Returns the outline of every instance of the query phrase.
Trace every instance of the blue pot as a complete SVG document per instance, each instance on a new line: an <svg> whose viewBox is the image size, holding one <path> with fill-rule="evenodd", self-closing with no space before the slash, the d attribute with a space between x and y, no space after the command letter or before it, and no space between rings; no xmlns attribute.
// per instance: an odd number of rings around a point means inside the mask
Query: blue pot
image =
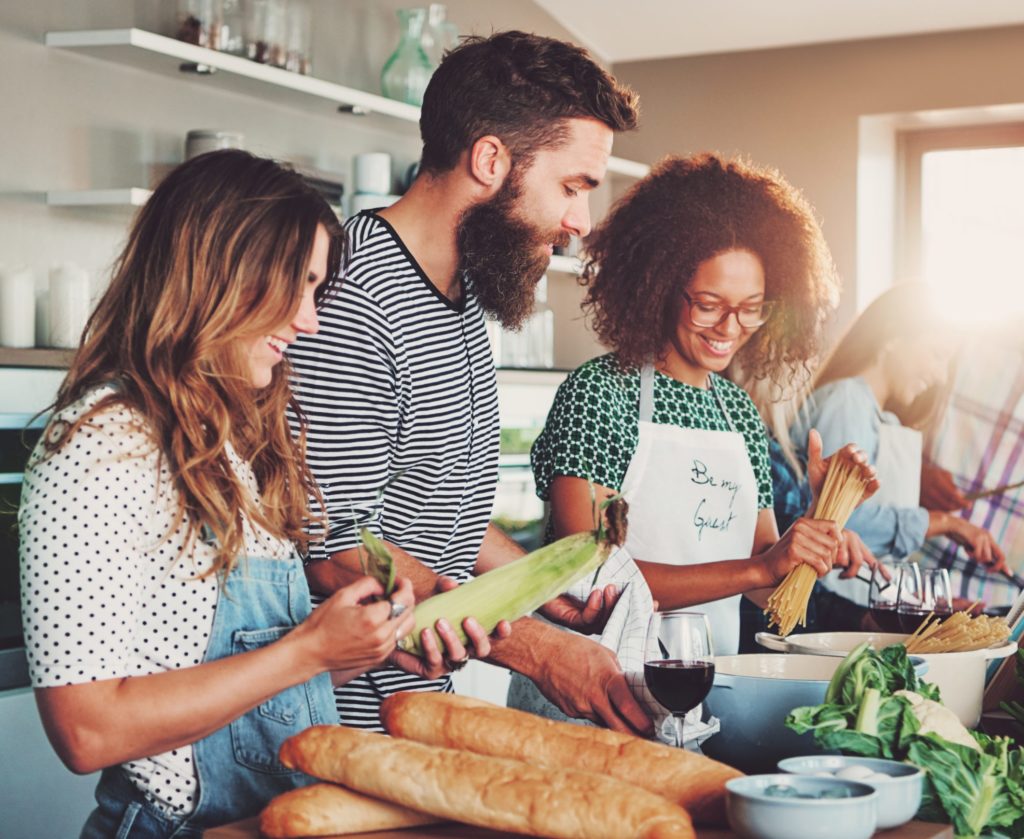
<svg viewBox="0 0 1024 839"><path fill-rule="evenodd" d="M779 760L793 756L824 753L816 746L812 734L798 735L785 726L786 718L795 707L823 704L827 685L843 658L811 655L752 654L717 657L714 685L706 701L708 710L721 721L721 731L701 745L705 754L749 774L774 772ZM914 661L920 676L928 669L926 663Z"/></svg>

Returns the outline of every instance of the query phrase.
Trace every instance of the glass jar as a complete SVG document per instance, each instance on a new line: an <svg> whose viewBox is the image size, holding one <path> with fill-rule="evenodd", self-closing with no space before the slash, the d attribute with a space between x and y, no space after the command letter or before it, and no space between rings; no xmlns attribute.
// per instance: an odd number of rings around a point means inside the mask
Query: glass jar
<svg viewBox="0 0 1024 839"><path fill-rule="evenodd" d="M209 46L220 51L242 56L245 51L244 28L244 12L242 0L217 0L218 9L215 9L214 24L212 28Z"/></svg>
<svg viewBox="0 0 1024 839"><path fill-rule="evenodd" d="M401 32L399 44L384 65L381 76L381 87L383 95L389 98L418 106L422 105L423 95L433 70L421 43L426 15L426 9L397 9Z"/></svg>
<svg viewBox="0 0 1024 839"><path fill-rule="evenodd" d="M284 68L286 61L286 46L287 26L286 3L282 0L248 0L245 18L245 37L247 57L254 61Z"/></svg>
<svg viewBox="0 0 1024 839"><path fill-rule="evenodd" d="M458 37L457 27L446 19L446 8L444 4L433 3L428 6L427 18L421 41L425 53L432 67L436 68L440 63L445 53L457 45Z"/></svg>
<svg viewBox="0 0 1024 839"><path fill-rule="evenodd" d="M178 0L178 8L176 38L190 44L206 47L211 46L211 36L214 23L214 0Z"/></svg>
<svg viewBox="0 0 1024 839"><path fill-rule="evenodd" d="M285 69L308 76L311 72L312 16L308 0L290 0L287 9L285 63Z"/></svg>

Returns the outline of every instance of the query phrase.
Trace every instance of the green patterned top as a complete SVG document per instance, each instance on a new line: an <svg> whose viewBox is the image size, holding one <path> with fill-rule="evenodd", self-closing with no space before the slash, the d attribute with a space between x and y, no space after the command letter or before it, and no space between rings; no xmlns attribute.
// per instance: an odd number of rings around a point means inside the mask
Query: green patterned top
<svg viewBox="0 0 1024 839"><path fill-rule="evenodd" d="M569 375L558 390L543 431L532 446L531 457L538 495L547 501L552 480L558 476L582 477L614 490L620 490L638 442L640 370L622 371L613 352L586 362ZM729 425L713 392L655 373L653 422L705 430L729 431ZM745 390L728 380L712 373L712 381L737 431L743 435L758 486L758 509L771 509L773 503L771 474L766 430L755 406Z"/></svg>

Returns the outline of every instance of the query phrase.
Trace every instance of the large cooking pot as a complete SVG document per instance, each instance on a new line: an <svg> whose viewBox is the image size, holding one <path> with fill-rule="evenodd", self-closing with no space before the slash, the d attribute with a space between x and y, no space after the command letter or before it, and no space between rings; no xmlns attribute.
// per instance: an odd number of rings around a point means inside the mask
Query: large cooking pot
<svg viewBox="0 0 1024 839"><path fill-rule="evenodd" d="M721 731L702 744L702 752L750 774L772 772L779 760L798 755L821 753L810 734L799 735L784 726L785 718L795 707L822 704L828 683L842 659L837 657L797 654L785 655L748 654L715 657L715 681L706 701L709 711L721 721ZM928 669L924 663L914 660L920 676Z"/></svg>
<svg viewBox="0 0 1024 839"><path fill-rule="evenodd" d="M972 728L978 724L981 715L987 665L990 660L1004 658L1015 653L1017 646L1014 641L999 646L975 651L922 654L914 654L928 664L927 680L939 687L943 703L952 710L966 727ZM757 642L770 650L808 655L843 657L862 642L868 642L875 650L905 640L910 635L891 633L847 632L794 634L785 638L762 631L756 635Z"/></svg>

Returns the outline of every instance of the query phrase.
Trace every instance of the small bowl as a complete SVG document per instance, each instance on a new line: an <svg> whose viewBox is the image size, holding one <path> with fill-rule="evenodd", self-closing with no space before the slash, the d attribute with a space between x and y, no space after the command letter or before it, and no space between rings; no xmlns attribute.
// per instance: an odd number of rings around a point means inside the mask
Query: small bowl
<svg viewBox="0 0 1024 839"><path fill-rule="evenodd" d="M924 773L919 767L897 761L849 756L811 755L784 759L777 764L780 771L803 776L824 772L833 773L850 766L859 766L890 776L887 780L864 780L860 782L875 788L879 792L878 809L877 829L888 829L904 824L913 818L920 806Z"/></svg>
<svg viewBox="0 0 1024 839"><path fill-rule="evenodd" d="M727 782L727 813L730 826L741 839L822 839L823 832L831 839L869 839L876 831L878 791L866 784L839 779L790 774L769 774L736 778ZM766 794L766 790L775 786L793 787L797 795L817 795L825 791L845 790L849 797L833 798L776 797Z"/></svg>

